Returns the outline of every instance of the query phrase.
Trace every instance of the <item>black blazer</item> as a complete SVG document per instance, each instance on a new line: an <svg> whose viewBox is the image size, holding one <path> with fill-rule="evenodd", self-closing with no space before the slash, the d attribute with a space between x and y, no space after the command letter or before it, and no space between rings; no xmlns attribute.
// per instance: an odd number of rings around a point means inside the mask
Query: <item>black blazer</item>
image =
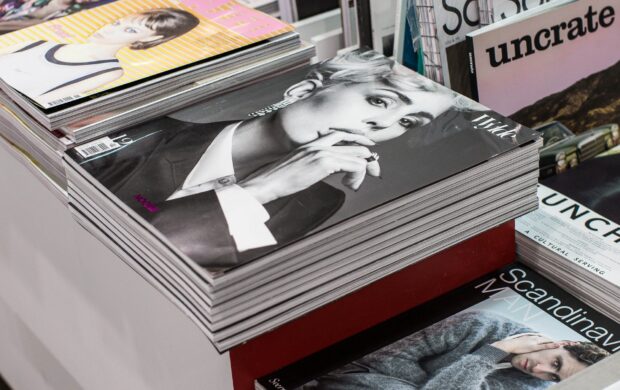
<svg viewBox="0 0 620 390"><path fill-rule="evenodd" d="M345 197L343 192L324 183L320 182L301 192L264 205L271 217L266 224L277 241L277 245L238 253L228 230L226 221L214 191L208 191L169 201L165 200L181 187L186 178L213 140L230 123L195 124L166 117L142 125L128 132L128 138L133 141L110 154L83 164L84 168L92 174L107 188L160 231L180 250L199 264L210 269L227 268L242 264L301 238L326 220L341 207Z"/></svg>

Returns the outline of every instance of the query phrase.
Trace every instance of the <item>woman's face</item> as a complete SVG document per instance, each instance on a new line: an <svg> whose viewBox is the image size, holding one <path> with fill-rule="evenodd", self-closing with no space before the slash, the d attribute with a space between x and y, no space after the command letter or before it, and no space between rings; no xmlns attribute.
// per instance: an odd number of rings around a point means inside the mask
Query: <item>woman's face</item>
<svg viewBox="0 0 620 390"><path fill-rule="evenodd" d="M320 90L281 110L279 115L282 126L292 142L299 145L310 142L331 131L340 131L363 135L375 142L381 142L395 138L412 129L425 125L436 117L450 108L453 103L453 98L450 94L441 92L428 92L420 90L400 90L382 83L363 83L347 84L343 83Z"/></svg>
<svg viewBox="0 0 620 390"><path fill-rule="evenodd" d="M123 44L128 45L135 42L152 40L158 38L155 32L145 25L146 19L138 15L133 15L119 19L101 28L91 35L89 39L90 42L104 44L115 44L113 45Z"/></svg>

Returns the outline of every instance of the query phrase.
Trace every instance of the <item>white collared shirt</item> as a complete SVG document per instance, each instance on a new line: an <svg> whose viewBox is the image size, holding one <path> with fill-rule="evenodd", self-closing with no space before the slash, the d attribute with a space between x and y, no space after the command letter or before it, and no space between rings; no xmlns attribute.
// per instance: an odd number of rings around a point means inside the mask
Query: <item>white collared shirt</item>
<svg viewBox="0 0 620 390"><path fill-rule="evenodd" d="M239 252L276 244L277 242L265 224L270 217L263 205L241 187L237 185L232 158L232 139L235 131L241 122L237 122L227 126L219 133L186 178L181 188L173 193L167 200L172 200L207 191L214 190L216 194L229 228L229 233L233 238Z"/></svg>

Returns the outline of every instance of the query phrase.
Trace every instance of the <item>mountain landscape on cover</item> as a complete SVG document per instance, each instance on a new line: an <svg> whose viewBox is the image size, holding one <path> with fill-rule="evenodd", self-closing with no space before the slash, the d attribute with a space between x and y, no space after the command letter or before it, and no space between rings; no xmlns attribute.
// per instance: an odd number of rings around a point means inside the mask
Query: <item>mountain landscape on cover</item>
<svg viewBox="0 0 620 390"><path fill-rule="evenodd" d="M578 81L564 90L541 99L529 106L523 108L510 116L511 119L530 127L556 120L561 122L575 133L578 134L591 128L609 123L620 123L620 99L617 92L620 87L620 60L615 65Z"/></svg>

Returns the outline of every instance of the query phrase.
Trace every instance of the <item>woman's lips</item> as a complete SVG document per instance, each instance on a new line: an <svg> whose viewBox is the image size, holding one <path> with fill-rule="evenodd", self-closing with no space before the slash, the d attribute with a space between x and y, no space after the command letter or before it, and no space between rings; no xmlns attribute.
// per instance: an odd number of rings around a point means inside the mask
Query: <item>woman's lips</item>
<svg viewBox="0 0 620 390"><path fill-rule="evenodd" d="M522 366L524 371L528 371L528 361L529 363L528 359L526 359Z"/></svg>

